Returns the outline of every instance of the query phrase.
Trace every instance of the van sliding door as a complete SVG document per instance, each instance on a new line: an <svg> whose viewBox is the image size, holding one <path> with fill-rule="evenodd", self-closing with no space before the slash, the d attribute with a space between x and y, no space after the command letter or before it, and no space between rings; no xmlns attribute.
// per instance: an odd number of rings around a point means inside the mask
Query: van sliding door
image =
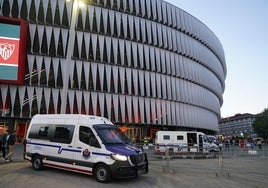
<svg viewBox="0 0 268 188"><path fill-rule="evenodd" d="M198 135L199 139L199 151L202 152L203 152L203 135L199 134L201 135Z"/></svg>
<svg viewBox="0 0 268 188"><path fill-rule="evenodd" d="M194 152L196 151L197 143L197 134L195 133L187 133L187 137L188 149L189 152Z"/></svg>

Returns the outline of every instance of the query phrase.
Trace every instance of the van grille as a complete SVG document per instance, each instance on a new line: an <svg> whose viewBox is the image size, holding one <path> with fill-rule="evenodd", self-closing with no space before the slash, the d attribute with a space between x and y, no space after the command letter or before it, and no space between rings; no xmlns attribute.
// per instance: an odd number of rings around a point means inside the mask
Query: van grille
<svg viewBox="0 0 268 188"><path fill-rule="evenodd" d="M142 163L147 162L147 158L145 153L141 154L135 155L130 156L130 158L131 162L135 165L138 165Z"/></svg>

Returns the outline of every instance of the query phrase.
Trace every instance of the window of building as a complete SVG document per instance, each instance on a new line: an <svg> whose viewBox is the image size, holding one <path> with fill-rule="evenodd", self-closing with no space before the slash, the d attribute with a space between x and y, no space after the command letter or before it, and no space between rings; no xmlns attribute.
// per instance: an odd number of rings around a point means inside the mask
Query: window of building
<svg viewBox="0 0 268 188"><path fill-rule="evenodd" d="M49 69L48 82L48 86L53 87L55 87L55 83L54 72L53 63L51 63L51 65Z"/></svg>
<svg viewBox="0 0 268 188"><path fill-rule="evenodd" d="M54 25L52 23L52 13L51 2L49 1L47 9L46 18L46 24L50 25Z"/></svg>
<svg viewBox="0 0 268 188"><path fill-rule="evenodd" d="M61 25L60 20L60 15L59 4L57 0L56 7L54 18L54 25L59 26ZM37 0L36 2L38 2ZM42 2L41 0L40 2Z"/></svg>
<svg viewBox="0 0 268 188"><path fill-rule="evenodd" d="M49 55L52 56L56 56L56 48L54 35L54 31L52 30L51 38L50 42L49 51Z"/></svg>

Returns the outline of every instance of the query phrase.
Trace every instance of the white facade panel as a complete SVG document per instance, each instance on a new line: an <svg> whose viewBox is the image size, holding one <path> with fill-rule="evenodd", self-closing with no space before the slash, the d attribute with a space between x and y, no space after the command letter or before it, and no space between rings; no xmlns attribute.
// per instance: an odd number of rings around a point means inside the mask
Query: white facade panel
<svg viewBox="0 0 268 188"><path fill-rule="evenodd" d="M141 129L146 133L150 132L149 128L161 128L162 125L171 129L184 127L196 129L198 128L213 131L218 131L218 120L220 116L220 108L223 102L222 96L225 88L226 66L222 45L215 34L204 24L195 17L176 7L162 0L121 0L98 1L91 5L87 5L75 21L75 43L70 45L69 36L74 32L69 31L71 21L72 3L68 3L64 0L52 1L47 0L39 1L27 0L27 7L22 6L23 2L10 0L0 6L0 16L12 17L12 12L18 12L18 17L26 20L29 24L26 66L24 83L20 85L5 83L0 83L1 103L4 108L0 114L0 119L12 118L18 121L29 120L35 113L61 113L61 102L68 113L82 113L106 116L118 125L127 125ZM64 80L67 73L68 82ZM35 6L35 12L32 6L33 1ZM71 56L71 60L65 59ZM72 53L68 50L73 48Z"/></svg>

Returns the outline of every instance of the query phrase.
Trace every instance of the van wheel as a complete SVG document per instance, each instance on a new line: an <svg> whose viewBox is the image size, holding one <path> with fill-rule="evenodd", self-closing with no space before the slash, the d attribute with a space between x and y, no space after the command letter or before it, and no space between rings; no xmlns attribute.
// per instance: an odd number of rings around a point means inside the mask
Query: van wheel
<svg viewBox="0 0 268 188"><path fill-rule="evenodd" d="M35 155L32 160L32 168L35 170L41 170L43 168L43 164L42 159L40 155Z"/></svg>
<svg viewBox="0 0 268 188"><path fill-rule="evenodd" d="M110 170L108 166L103 164L99 164L95 167L94 174L94 175L97 181L101 183L106 183L110 181L111 179L111 174Z"/></svg>

